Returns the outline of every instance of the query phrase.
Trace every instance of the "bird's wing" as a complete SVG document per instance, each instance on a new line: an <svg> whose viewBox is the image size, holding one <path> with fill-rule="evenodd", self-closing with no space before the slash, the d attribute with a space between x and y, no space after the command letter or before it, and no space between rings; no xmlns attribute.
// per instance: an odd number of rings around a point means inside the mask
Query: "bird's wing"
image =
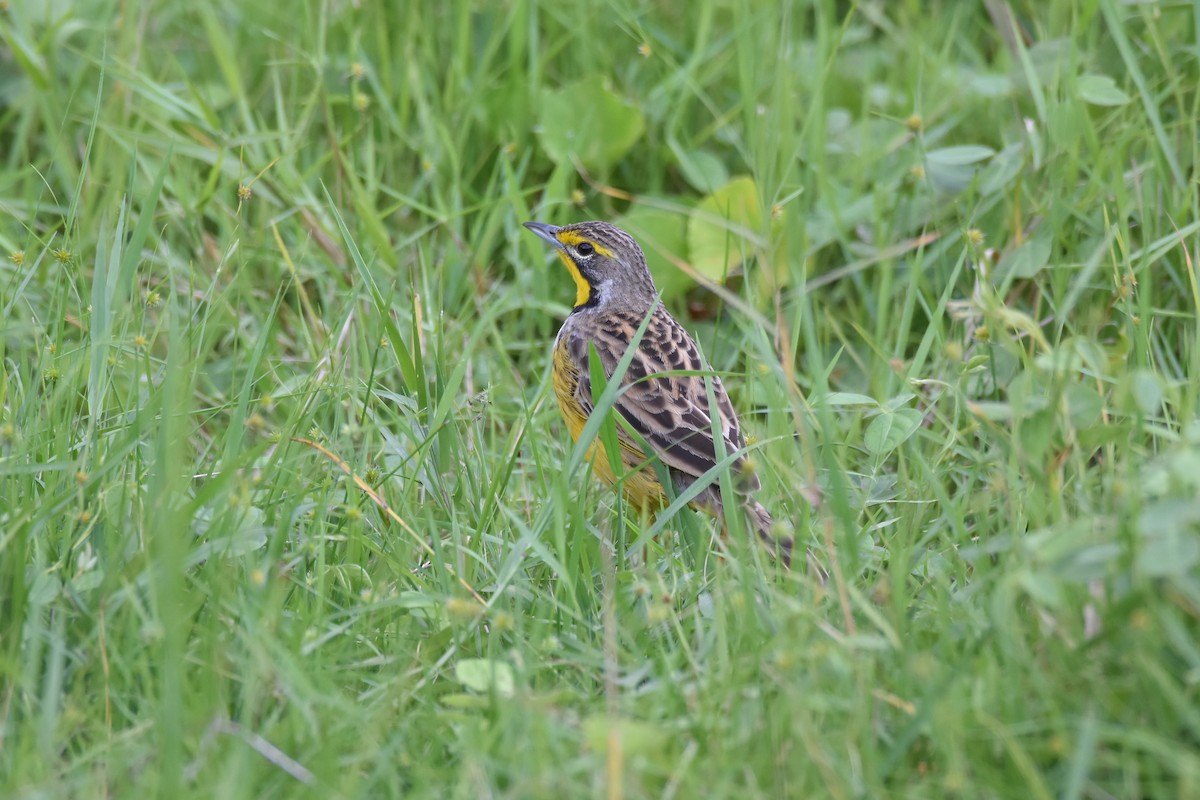
<svg viewBox="0 0 1200 800"><path fill-rule="evenodd" d="M705 369L696 346L689 335L666 313L655 313L622 380L623 387L614 405L621 415L667 467L692 478L700 477L717 462L705 375L661 374L680 371L700 371ZM642 320L632 315L618 318L610 329L596 332L589 338L595 345L606 375L611 375ZM735 411L719 378L711 375L712 386L725 455L741 450L744 442ZM582 366L576 390L578 402L590 413L593 405L588 356L588 337L576 336L568 343L575 361ZM644 460L641 445L618 425L622 447L635 463ZM746 485L738 488L748 491L758 487ZM740 458L734 464L735 470L741 462Z"/></svg>

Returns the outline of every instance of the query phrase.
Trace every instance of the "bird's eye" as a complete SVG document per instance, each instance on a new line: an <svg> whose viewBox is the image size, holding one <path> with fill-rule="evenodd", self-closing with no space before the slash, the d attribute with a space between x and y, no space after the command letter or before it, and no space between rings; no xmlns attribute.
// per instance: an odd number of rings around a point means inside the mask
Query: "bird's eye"
<svg viewBox="0 0 1200 800"><path fill-rule="evenodd" d="M576 246L576 250L579 255L585 257L593 255L595 251L594 246L590 243L585 241L580 243Z"/></svg>

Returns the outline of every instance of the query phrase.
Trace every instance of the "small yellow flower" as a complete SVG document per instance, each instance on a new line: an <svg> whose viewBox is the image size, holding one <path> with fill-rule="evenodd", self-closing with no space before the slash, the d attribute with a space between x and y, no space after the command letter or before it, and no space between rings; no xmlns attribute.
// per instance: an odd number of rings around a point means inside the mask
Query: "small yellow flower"
<svg viewBox="0 0 1200 800"><path fill-rule="evenodd" d="M161 294L155 289L150 289L145 296L145 303L149 308L154 308L160 305L162 301Z"/></svg>
<svg viewBox="0 0 1200 800"><path fill-rule="evenodd" d="M918 181L924 180L926 174L924 166L921 164L915 164L909 169L909 174L912 179Z"/></svg>
<svg viewBox="0 0 1200 800"><path fill-rule="evenodd" d="M355 92L353 96L353 103L355 110L361 113L367 111L371 105L371 96L362 92Z"/></svg>
<svg viewBox="0 0 1200 800"><path fill-rule="evenodd" d="M365 66L360 62L355 61L350 66L350 78L356 81L365 78Z"/></svg>
<svg viewBox="0 0 1200 800"><path fill-rule="evenodd" d="M79 513L78 518L79 522L86 525L91 522L93 518L93 514L90 510L84 509Z"/></svg>
<svg viewBox="0 0 1200 800"><path fill-rule="evenodd" d="M644 58L648 58L652 54L652 50L649 43L644 42L638 46L638 53Z"/></svg>
<svg viewBox="0 0 1200 800"><path fill-rule="evenodd" d="M307 433L308 438L314 441L319 441L322 437L323 434L321 430L318 426L311 426Z"/></svg>
<svg viewBox="0 0 1200 800"><path fill-rule="evenodd" d="M796 667L797 660L793 652L787 651L776 651L771 658L773 664L779 671L789 671Z"/></svg>
<svg viewBox="0 0 1200 800"><path fill-rule="evenodd" d="M245 184L239 184L237 191L237 195L239 202L246 202L252 197L252 191L251 187Z"/></svg>
<svg viewBox="0 0 1200 800"><path fill-rule="evenodd" d="M976 328L974 335L977 341L984 342L988 342L990 339L990 332L987 326L980 326Z"/></svg>
<svg viewBox="0 0 1200 800"><path fill-rule="evenodd" d="M508 142L503 146L502 151L505 155L510 157L514 156L517 152L517 146L515 142Z"/></svg>
<svg viewBox="0 0 1200 800"><path fill-rule="evenodd" d="M26 254L22 249L11 253L9 258L12 263L17 266L21 266L25 264Z"/></svg>
<svg viewBox="0 0 1200 800"><path fill-rule="evenodd" d="M250 581L255 587L260 588L264 586L266 582L266 576L265 571L261 568L255 568L250 575Z"/></svg>
<svg viewBox="0 0 1200 800"><path fill-rule="evenodd" d="M267 421L265 417L256 413L248 417L245 421L245 426L252 431L262 431L266 429L267 425Z"/></svg>
<svg viewBox="0 0 1200 800"><path fill-rule="evenodd" d="M920 653L914 659L911 667L914 675L920 680L928 680L932 678L937 674L938 668L938 660L928 653Z"/></svg>
<svg viewBox="0 0 1200 800"><path fill-rule="evenodd" d="M911 132L920 132L923 128L923 118L918 114L914 113L905 119L905 125Z"/></svg>
<svg viewBox="0 0 1200 800"><path fill-rule="evenodd" d="M53 251L54 257L62 264L66 264L70 262L73 257L73 253L69 249L65 248L59 248Z"/></svg>
<svg viewBox="0 0 1200 800"><path fill-rule="evenodd" d="M134 336L133 343L136 349L144 349L148 344L148 340L146 336L141 334Z"/></svg>
<svg viewBox="0 0 1200 800"><path fill-rule="evenodd" d="M571 201L576 205L582 205L586 200L586 194L581 190L577 188L571 191Z"/></svg>
<svg viewBox="0 0 1200 800"><path fill-rule="evenodd" d="M782 218L784 214L784 209L782 205L778 203L772 204L771 213L771 218L774 220L778 220Z"/></svg>
<svg viewBox="0 0 1200 800"><path fill-rule="evenodd" d="M982 231L977 228L969 228L966 233L966 237L969 244L973 247L980 247L986 239Z"/></svg>
<svg viewBox="0 0 1200 800"><path fill-rule="evenodd" d="M382 474L379 468L375 466L371 466L367 471L364 477L365 482L372 486L378 485L382 478Z"/></svg>
<svg viewBox="0 0 1200 800"><path fill-rule="evenodd" d="M446 601L446 610L451 616L461 618L471 618L476 617L483 613L484 607L473 600L460 598L456 597L452 597Z"/></svg>
<svg viewBox="0 0 1200 800"><path fill-rule="evenodd" d="M347 508L346 517L349 522L358 522L363 516L361 509L355 506Z"/></svg>
<svg viewBox="0 0 1200 800"><path fill-rule="evenodd" d="M671 616L671 611L670 607L662 605L652 605L646 609L646 620L649 625L658 625L667 621Z"/></svg>
<svg viewBox="0 0 1200 800"><path fill-rule="evenodd" d="M956 794L961 793L966 784L966 778L962 771L956 768L952 767L946 774L943 780L943 786L949 793Z"/></svg>
<svg viewBox="0 0 1200 800"><path fill-rule="evenodd" d="M89 477L87 471L80 470L75 473L75 480L77 484L82 486L87 483Z"/></svg>

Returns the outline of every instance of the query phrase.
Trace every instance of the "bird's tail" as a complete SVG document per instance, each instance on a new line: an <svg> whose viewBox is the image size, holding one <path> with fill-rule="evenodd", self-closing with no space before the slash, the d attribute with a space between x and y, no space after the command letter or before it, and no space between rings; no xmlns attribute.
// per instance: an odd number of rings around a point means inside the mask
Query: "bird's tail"
<svg viewBox="0 0 1200 800"><path fill-rule="evenodd" d="M790 568L795 544L794 538L789 534L775 531L773 516L759 503L751 500L745 505L760 539L786 567ZM821 584L825 584L828 574L818 561L810 549L807 553L808 567Z"/></svg>
<svg viewBox="0 0 1200 800"><path fill-rule="evenodd" d="M784 565L790 568L794 541L793 537L786 534L778 535L774 529L774 521L771 515L761 503L752 500L747 503L746 507L757 534L760 539Z"/></svg>

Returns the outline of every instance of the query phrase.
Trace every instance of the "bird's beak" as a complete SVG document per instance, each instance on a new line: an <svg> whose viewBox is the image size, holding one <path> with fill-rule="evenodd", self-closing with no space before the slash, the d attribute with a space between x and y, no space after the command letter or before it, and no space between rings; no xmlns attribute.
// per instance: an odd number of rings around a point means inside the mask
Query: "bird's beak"
<svg viewBox="0 0 1200 800"><path fill-rule="evenodd" d="M560 250L565 249L563 244L558 240L557 235L560 229L559 227L545 223L537 222L525 222L524 226L555 247Z"/></svg>

